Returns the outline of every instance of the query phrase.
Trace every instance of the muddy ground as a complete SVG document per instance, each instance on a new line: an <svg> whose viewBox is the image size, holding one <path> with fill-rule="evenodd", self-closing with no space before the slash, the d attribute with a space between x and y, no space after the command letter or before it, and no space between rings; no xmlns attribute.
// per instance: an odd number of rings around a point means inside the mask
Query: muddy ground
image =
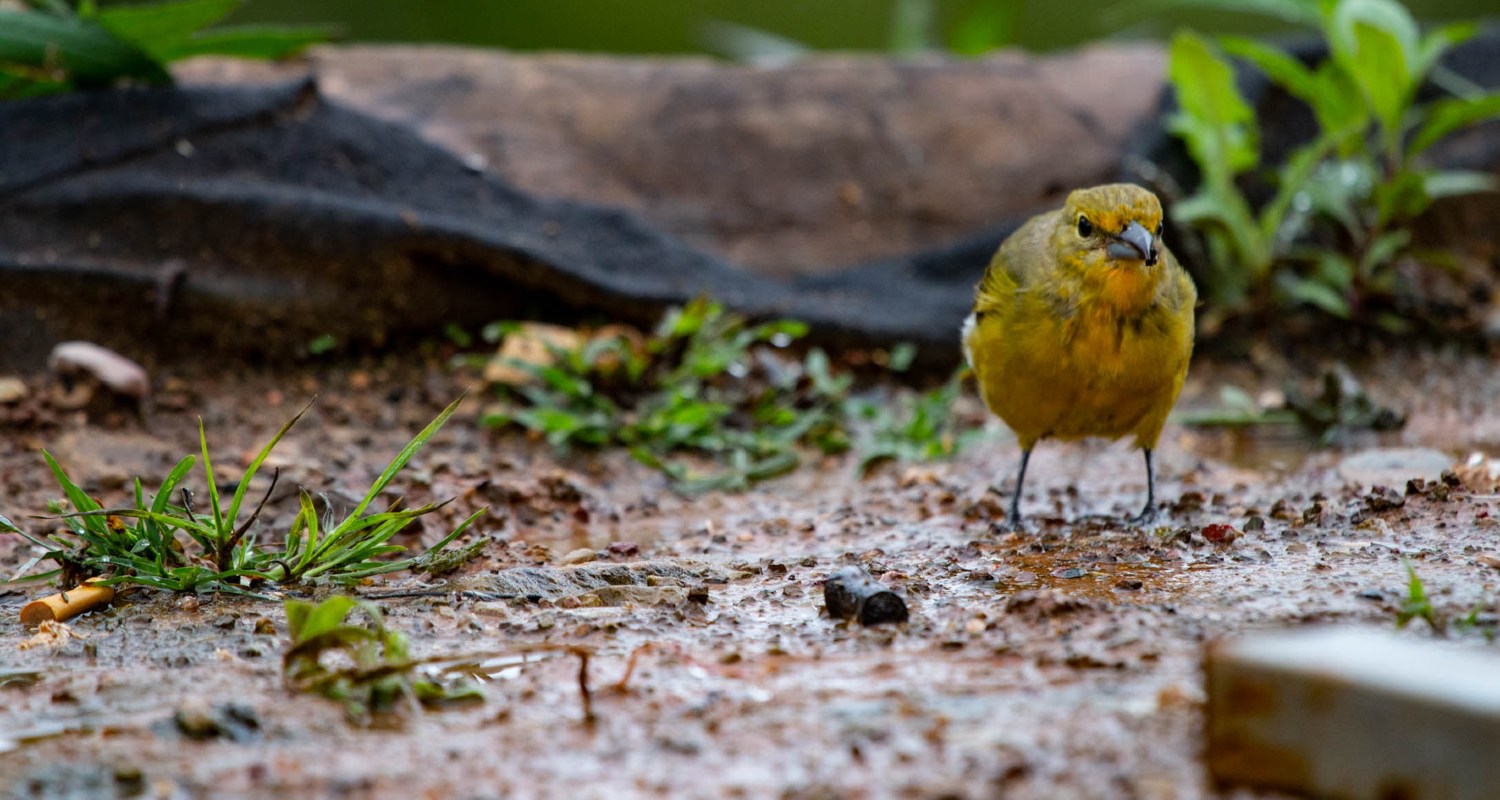
<svg viewBox="0 0 1500 800"><path fill-rule="evenodd" d="M480 590L494 570L556 563L584 547L610 563L685 558L710 564L704 580L596 600L561 597L490 599L471 593L379 601L421 655L516 650L541 641L589 647L593 721L586 721L575 657L543 654L521 668L494 672L483 702L360 727L335 703L284 689L279 668L287 630L280 606L251 600L127 595L111 609L73 620L71 641L33 646L16 612L39 589L0 590L0 669L39 673L0 689L0 792L19 797L872 797L1169 798L1269 796L1210 787L1198 761L1203 697L1198 663L1205 641L1260 628L1327 622L1391 625L1407 589L1402 559L1413 562L1442 614L1459 615L1482 603L1481 628L1493 625L1500 583L1496 490L1471 474L1472 487L1405 483L1477 453L1500 454L1500 376L1487 356L1394 354L1357 368L1373 395L1410 413L1400 433L1352 435L1326 450L1284 431L1229 432L1170 426L1159 452L1161 527L1140 531L1119 522L1139 506L1145 483L1138 455L1122 444L1043 445L1033 460L1024 503L1033 527L1022 535L990 531L1006 500L986 490L995 481L1008 488L1019 450L1001 429L951 462L885 469L860 481L852 459L831 459L745 494L677 498L656 473L617 453L560 457L520 434L478 430L479 396L420 454L398 485L409 501L456 496L442 523L489 504L481 529L496 539L465 572L460 586ZM283 525L294 512L297 484L348 506L403 443L468 383L464 375L392 361L230 377L199 372L154 375L160 392L146 423L53 412L36 396L10 408L0 436L0 513L20 521L56 495L36 450L47 446L105 503L123 500L128 475L161 475L196 445L196 417L202 415L220 464L233 469L314 393L318 403L273 457L283 476L268 518ZM822 579L855 563L906 593L913 616L904 626L862 629L831 621L822 610ZM1179 408L1212 406L1225 382L1256 392L1278 387L1291 365L1219 366L1199 359ZM173 720L180 713L238 719L217 738L190 740ZM1401 456L1382 474L1372 448L1432 447L1444 457ZM27 556L14 537L0 540L0 564L9 572ZM405 544L432 543L444 532L436 520ZM626 686L616 688L634 651L639 661ZM1461 636L1488 648L1483 630ZM1375 481L1396 491L1371 496Z"/></svg>

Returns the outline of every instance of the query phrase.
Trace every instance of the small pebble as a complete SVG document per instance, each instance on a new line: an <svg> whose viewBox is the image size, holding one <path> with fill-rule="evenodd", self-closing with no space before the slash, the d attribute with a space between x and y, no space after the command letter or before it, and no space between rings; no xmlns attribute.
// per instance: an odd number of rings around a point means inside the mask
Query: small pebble
<svg viewBox="0 0 1500 800"><path fill-rule="evenodd" d="M0 380L0 404L13 404L25 398L30 391L21 379L11 376L2 376Z"/></svg>

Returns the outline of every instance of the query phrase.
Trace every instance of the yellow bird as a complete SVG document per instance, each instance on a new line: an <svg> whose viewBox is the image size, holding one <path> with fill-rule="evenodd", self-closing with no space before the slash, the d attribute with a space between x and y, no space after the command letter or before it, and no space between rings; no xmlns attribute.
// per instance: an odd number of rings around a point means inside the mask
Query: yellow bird
<svg viewBox="0 0 1500 800"><path fill-rule="evenodd" d="M1034 216L1002 243L977 287L975 304L962 329L963 346L984 403L1014 431L1023 450L1007 525L1020 526L1019 503L1030 454L1040 439L1118 438L1130 434L1144 453L1148 486L1146 507L1134 521L1147 523L1156 516L1152 455L1165 421L1183 385L1193 347L1196 291L1191 279L1161 242L1162 209L1156 195L1136 185L1114 184L1073 191L1061 209Z"/></svg>

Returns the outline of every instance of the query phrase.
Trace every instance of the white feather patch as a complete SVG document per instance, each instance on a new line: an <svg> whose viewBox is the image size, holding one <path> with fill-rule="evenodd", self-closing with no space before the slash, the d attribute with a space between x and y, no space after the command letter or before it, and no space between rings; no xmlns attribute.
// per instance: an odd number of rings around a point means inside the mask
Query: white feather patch
<svg viewBox="0 0 1500 800"><path fill-rule="evenodd" d="M975 313L971 312L963 322L961 330L961 340L966 363L972 368L973 366L973 357L970 343L970 339L974 332L977 325L977 318Z"/></svg>

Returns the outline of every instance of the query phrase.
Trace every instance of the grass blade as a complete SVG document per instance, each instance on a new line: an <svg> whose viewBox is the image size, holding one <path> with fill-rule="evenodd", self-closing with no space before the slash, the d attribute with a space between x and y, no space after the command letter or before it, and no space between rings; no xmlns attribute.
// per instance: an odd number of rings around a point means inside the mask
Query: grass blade
<svg viewBox="0 0 1500 800"><path fill-rule="evenodd" d="M312 400L294 416L284 424L264 446L248 466L237 486L227 513L227 529L234 529L242 503L251 481L274 448L297 422L305 415L312 406ZM205 449L205 463L207 458Z"/></svg>
<svg viewBox="0 0 1500 800"><path fill-rule="evenodd" d="M370 504L386 487L406 464L447 421L454 414L467 395L462 395L451 403L413 439L407 444L381 474L361 501L349 515L330 535L341 533L346 526L360 519Z"/></svg>

